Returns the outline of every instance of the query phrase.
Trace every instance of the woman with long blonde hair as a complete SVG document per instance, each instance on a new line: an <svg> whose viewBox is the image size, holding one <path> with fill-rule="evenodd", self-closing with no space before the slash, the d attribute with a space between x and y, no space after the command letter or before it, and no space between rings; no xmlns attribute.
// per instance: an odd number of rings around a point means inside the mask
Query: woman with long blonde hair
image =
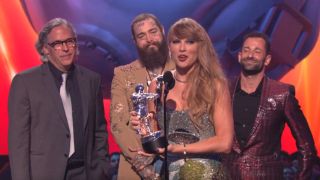
<svg viewBox="0 0 320 180"><path fill-rule="evenodd" d="M189 18L182 18L172 25L168 33L168 40L171 58L176 65L176 69L172 71L173 76L175 80L175 86L169 92L167 96L166 102L161 101L160 106L158 103L151 106L150 111L154 111L156 115L155 118L159 123L160 128L163 128L163 110L161 104L166 103L167 109L168 132L167 135L169 143L168 147L169 175L170 179L228 179L228 175L222 166L219 156L220 153L228 153L231 149L233 138L233 122L231 104L231 100L226 79L210 39L207 33L202 26L195 21ZM149 92L156 92L156 84L154 81L150 87ZM131 122L136 128L137 119L132 113Z"/></svg>

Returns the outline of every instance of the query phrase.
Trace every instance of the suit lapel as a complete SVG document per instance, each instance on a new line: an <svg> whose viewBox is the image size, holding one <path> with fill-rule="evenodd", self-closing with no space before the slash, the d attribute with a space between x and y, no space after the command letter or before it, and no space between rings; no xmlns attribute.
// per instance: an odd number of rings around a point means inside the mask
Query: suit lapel
<svg viewBox="0 0 320 180"><path fill-rule="evenodd" d="M237 78L232 84L231 82L231 87L229 87L233 90L232 94L233 92L232 97L232 105L233 107L233 102L236 91L236 88L239 82L240 78ZM239 153L241 152L240 144L239 143L235 135L234 138L233 150Z"/></svg>
<svg viewBox="0 0 320 180"><path fill-rule="evenodd" d="M46 64L41 65L42 73L42 79L46 89L47 89L48 95L49 93L48 101L51 101L54 105L55 106L58 113L61 118L62 122L66 128L67 129L69 130L66 116L64 110L60 94L57 87L56 86L53 75L52 74L49 69L47 62Z"/></svg>
<svg viewBox="0 0 320 180"><path fill-rule="evenodd" d="M89 89L90 91L90 83L86 77L83 72L79 67L80 66L76 66L75 73L76 71L77 80L80 93L81 97L82 105L82 109L84 120L83 118L84 126L84 127L86 126L88 118L88 99L90 94Z"/></svg>
<svg viewBox="0 0 320 180"><path fill-rule="evenodd" d="M268 88L268 78L265 76L263 79L263 83L261 95L258 109L254 124L250 134L249 139L246 145L247 146L254 142L255 137L257 136L261 127L261 122L264 117L264 113L263 109L264 105L264 102L268 102L265 100L267 99L268 91L267 86Z"/></svg>

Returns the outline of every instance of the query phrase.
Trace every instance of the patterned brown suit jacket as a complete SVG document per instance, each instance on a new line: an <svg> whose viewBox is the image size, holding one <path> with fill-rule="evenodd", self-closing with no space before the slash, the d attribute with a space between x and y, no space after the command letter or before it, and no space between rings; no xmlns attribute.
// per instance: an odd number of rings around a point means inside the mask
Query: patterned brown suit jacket
<svg viewBox="0 0 320 180"><path fill-rule="evenodd" d="M301 169L300 170L298 179L310 179L312 167L312 162L315 155L315 151L314 142L306 120L294 94L294 87L265 77L263 80L263 85L260 103L254 124L248 141L245 147L241 148L235 136L232 152L224 158L224 163L228 168L233 179L242 179L246 180L255 179L283 179L283 169L282 164L279 158L279 154L281 150L281 136L286 122L287 123L296 141L298 151L302 154L302 158L299 159ZM239 83L239 79L232 82L231 91L234 95L237 83Z"/></svg>
<svg viewBox="0 0 320 180"><path fill-rule="evenodd" d="M140 83L144 84L145 90L146 92L147 88L148 73L145 67L141 64L139 60L136 60L131 63L123 66L118 67L114 69L114 77L112 81L111 94L111 105L110 109L111 123L111 131L117 143L120 147L122 152L120 159L119 169L118 174L118 179L121 180L131 179L132 180L136 179L140 179L137 173L133 170L130 162L136 155L136 153L129 150L129 147L136 149L141 148L140 136L133 130L129 123L130 116L129 112L133 110L131 102L131 96L134 91L137 84ZM173 62L169 61L165 66L164 71L170 70L174 68Z"/></svg>

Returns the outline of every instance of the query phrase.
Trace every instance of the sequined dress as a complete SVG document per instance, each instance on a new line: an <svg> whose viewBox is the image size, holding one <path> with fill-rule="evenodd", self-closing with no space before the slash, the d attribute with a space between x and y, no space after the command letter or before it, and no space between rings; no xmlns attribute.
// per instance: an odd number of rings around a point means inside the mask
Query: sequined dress
<svg viewBox="0 0 320 180"><path fill-rule="evenodd" d="M220 161L219 155L215 154L191 154L187 153L186 158L184 155L176 154L172 154L168 153L168 164L169 178L170 180L187 179L209 180L214 179L228 179L228 176ZM187 111L177 111L169 109L168 108L167 113L168 142L171 144L179 144L183 143L188 144L204 139L211 137L215 135L214 127L208 115L203 115L200 120L201 130L197 129L191 120L189 115ZM157 115L157 119L159 120L159 125L162 130L163 128L163 109L159 107Z"/></svg>

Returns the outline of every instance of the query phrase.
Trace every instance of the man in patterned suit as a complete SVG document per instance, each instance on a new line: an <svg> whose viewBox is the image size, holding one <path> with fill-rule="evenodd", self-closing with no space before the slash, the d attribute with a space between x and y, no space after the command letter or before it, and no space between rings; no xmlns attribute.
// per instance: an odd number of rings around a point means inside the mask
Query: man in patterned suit
<svg viewBox="0 0 320 180"><path fill-rule="evenodd" d="M156 177L153 164L151 163L154 161L153 157L147 157L137 154L136 150L142 149L139 135L131 127L129 123L130 115L130 111L132 111L131 96L134 91L137 84L140 83L144 84L145 92L152 79L166 71L175 68L172 62L168 60L168 49L165 38L163 27L155 16L151 14L140 14L132 21L131 28L133 39L136 45L140 58L129 64L115 68L114 73L111 90L111 130L115 139L122 151L118 173L118 179L123 180L129 179L133 180L138 179L151 179Z"/></svg>
<svg viewBox="0 0 320 180"><path fill-rule="evenodd" d="M243 179L247 180L254 179L283 179L283 168L279 156L281 148L281 136L286 122L287 123L296 141L298 151L301 155L299 160L300 164L300 168L297 177L299 179L311 179L312 162L315 155L315 149L312 136L306 120L294 94L294 86L286 84L269 79L265 74L266 66L271 62L270 48L270 44L266 35L258 32L252 32L245 36L241 50L238 55L238 59L242 69L239 78L232 83L231 90L233 94L233 109L236 135L232 151L224 160L225 165L227 166L233 179Z"/></svg>

